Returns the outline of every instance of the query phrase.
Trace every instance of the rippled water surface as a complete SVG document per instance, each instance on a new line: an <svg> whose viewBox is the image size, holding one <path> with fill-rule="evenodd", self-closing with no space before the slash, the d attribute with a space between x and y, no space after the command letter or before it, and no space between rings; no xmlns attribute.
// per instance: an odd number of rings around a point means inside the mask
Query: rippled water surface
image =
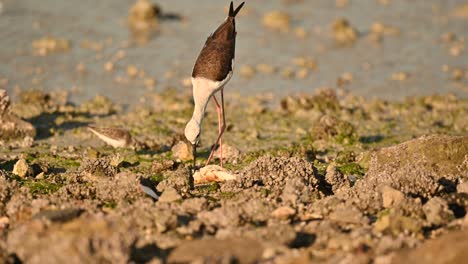
<svg viewBox="0 0 468 264"><path fill-rule="evenodd" d="M281 74L267 75L258 73L251 79L242 78L238 71L227 87L229 93L239 93L244 95L271 92L277 96L303 91L309 92L320 87L337 87L336 79L347 71L353 75L353 81L345 87L357 94L388 99L397 99L410 95L421 95L451 92L464 97L468 95L467 80L456 83L452 80L451 74L443 71L443 66L467 68L468 50L457 56L450 55L448 44L441 43L441 35L453 31L459 40L467 37L468 21L451 15L456 8L466 2L462 0L394 0L385 5L376 0L351 0L346 8L336 8L335 1L325 0L304 1L293 4L283 4L286 1L256 0L247 2L244 12L237 20L238 35L236 61L237 71L241 65L265 63L279 68L292 67L291 60L299 56L311 56L317 60L318 70L313 72L305 79L284 79ZM47 90L66 89L71 91L71 100L80 101L98 94L104 94L117 101L132 104L136 103L149 90L141 80L115 81L120 78L126 80L126 68L130 63L145 71L145 78L156 79L156 91L171 86L181 89L191 89L182 85L181 80L189 76L196 57L206 38L225 17L224 9L228 1L201 0L193 1L172 0L158 1L164 13L180 16L181 20L165 20L161 22L160 33L144 45L132 44L126 22L127 12L133 1L125 0L89 0L71 1L49 0L3 0L0 18L0 78L9 80L2 84L11 92L17 87L24 89L39 88ZM261 23L261 18L267 11L282 10L292 15L292 28L303 27L310 34L304 39L297 38L292 31L288 33L273 32L264 28ZM333 41L330 25L338 17L344 17L361 33L357 43L349 47L337 47ZM45 36L69 39L72 47L69 52L52 54L44 57L31 55L31 42ZM379 46L365 37L374 21L399 28L401 35L385 37ZM115 70L112 74L104 71L104 64L112 59L120 49L127 55L115 64ZM83 48L81 43L86 40L105 44L101 52ZM409 77L406 81L391 80L392 73L407 72ZM84 73L75 70L81 62L86 68Z"/></svg>

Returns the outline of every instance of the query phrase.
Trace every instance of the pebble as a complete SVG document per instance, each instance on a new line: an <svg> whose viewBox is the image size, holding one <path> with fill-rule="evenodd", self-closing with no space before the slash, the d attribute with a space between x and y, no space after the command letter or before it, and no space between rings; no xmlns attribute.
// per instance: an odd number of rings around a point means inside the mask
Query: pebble
<svg viewBox="0 0 468 264"><path fill-rule="evenodd" d="M132 65L128 65L126 71L127 75L131 78L133 78L137 77L138 72L138 68L136 66Z"/></svg>
<svg viewBox="0 0 468 264"><path fill-rule="evenodd" d="M283 206L276 209L272 212L272 216L276 218L281 220L285 220L289 219L294 216L296 212L295 211L294 209L288 206Z"/></svg>
<svg viewBox="0 0 468 264"><path fill-rule="evenodd" d="M349 0L335 0L335 3L336 7L340 8L344 8L348 6L349 2Z"/></svg>
<svg viewBox="0 0 468 264"><path fill-rule="evenodd" d="M303 39L307 37L308 35L308 33L305 28L301 27L297 27L294 29L294 33L298 38Z"/></svg>
<svg viewBox="0 0 468 264"><path fill-rule="evenodd" d="M301 57L297 57L292 60L292 63L297 66L300 67L306 68L312 70L316 70L317 68L317 63L315 59L311 57L305 56Z"/></svg>
<svg viewBox="0 0 468 264"><path fill-rule="evenodd" d="M240 75L244 78L249 79L255 76L256 72L254 67L250 65L242 65L239 70L240 71Z"/></svg>
<svg viewBox="0 0 468 264"><path fill-rule="evenodd" d="M391 79L395 81L404 81L408 79L409 78L409 74L405 72L398 72L393 74L392 73Z"/></svg>
<svg viewBox="0 0 468 264"><path fill-rule="evenodd" d="M0 230L4 229L9 225L9 221L10 222L8 217L4 216L5 217L0 217Z"/></svg>
<svg viewBox="0 0 468 264"><path fill-rule="evenodd" d="M154 88L156 85L156 80L152 78L146 78L144 81L145 86L148 88Z"/></svg>
<svg viewBox="0 0 468 264"><path fill-rule="evenodd" d="M431 198L423 207L423 210L426 216L427 221L432 224L435 225L441 225L446 223L450 221L455 218L452 211L450 210L447 202L443 199L439 197L433 197L435 198Z"/></svg>
<svg viewBox="0 0 468 264"><path fill-rule="evenodd" d="M157 201L164 203L169 203L177 201L182 199L182 197L175 188L171 187L167 187L169 188L166 188L159 198L159 200Z"/></svg>
<svg viewBox="0 0 468 264"><path fill-rule="evenodd" d="M343 44L350 44L356 41L358 37L358 33L356 29L352 27L350 23L346 19L342 18L335 20L332 25L333 36L334 36L336 42Z"/></svg>
<svg viewBox="0 0 468 264"><path fill-rule="evenodd" d="M452 54L452 56L456 57L460 56L463 50L463 46L460 44L455 43L455 44L450 47L449 52L451 56Z"/></svg>
<svg viewBox="0 0 468 264"><path fill-rule="evenodd" d="M304 79L308 77L309 73L309 70L306 68L303 68L299 69L296 73L296 78L300 79Z"/></svg>
<svg viewBox="0 0 468 264"><path fill-rule="evenodd" d="M41 172L35 176L35 179L39 179L40 180L45 178L45 173L43 172Z"/></svg>
<svg viewBox="0 0 468 264"><path fill-rule="evenodd" d="M80 62L81 63L77 64L76 69L77 72L82 74L86 72L86 65L84 63Z"/></svg>
<svg viewBox="0 0 468 264"><path fill-rule="evenodd" d="M460 193L467 193L468 195L468 182L462 182L464 183L459 183L457 187L457 192Z"/></svg>
<svg viewBox="0 0 468 264"><path fill-rule="evenodd" d="M217 165L209 165L200 169L199 171L195 172L193 176L195 185L196 184L203 184L211 182L221 182L225 181L236 180L237 178L236 176L225 169Z"/></svg>
<svg viewBox="0 0 468 264"><path fill-rule="evenodd" d="M223 144L223 158L229 160L235 160L239 158L241 153L240 150L233 146L229 144ZM216 157L220 158L220 149L219 147L215 154Z"/></svg>
<svg viewBox="0 0 468 264"><path fill-rule="evenodd" d="M277 68L271 65L267 64L259 64L256 66L256 70L264 74L274 74L277 70Z"/></svg>
<svg viewBox="0 0 468 264"><path fill-rule="evenodd" d="M457 6L453 12L453 16L457 17L458 18L468 20L468 4L464 4L464 5Z"/></svg>
<svg viewBox="0 0 468 264"><path fill-rule="evenodd" d="M401 192L389 186L385 186L381 188L381 192L383 204L384 209L385 208L390 208L400 204L404 199L405 195Z"/></svg>
<svg viewBox="0 0 468 264"><path fill-rule="evenodd" d="M345 206L341 205L343 206L338 206L335 211L332 212L329 216L330 220L334 221L335 222L349 224L364 224L369 222L367 218L363 215L361 211L359 211L356 207L352 206Z"/></svg>
<svg viewBox="0 0 468 264"><path fill-rule="evenodd" d="M28 164L25 159L19 159L15 164L12 173L18 176L23 178L28 176L32 174L32 170L30 166Z"/></svg>
<svg viewBox="0 0 468 264"><path fill-rule="evenodd" d="M71 46L69 41L65 39L61 39L52 37L45 37L40 39L39 39L32 42L33 51L35 55L44 56L48 55L49 53L58 52L65 52L70 50L70 46Z"/></svg>
<svg viewBox="0 0 468 264"><path fill-rule="evenodd" d="M291 16L288 14L284 12L280 11L272 11L264 15L262 21L263 25L273 30L284 31L282 32L288 31L290 26Z"/></svg>
<svg viewBox="0 0 468 264"><path fill-rule="evenodd" d="M178 160L185 161L193 160L194 157L193 156L192 146L188 143L184 141L180 141L175 145L173 146L171 150L173 154L173 157Z"/></svg>
<svg viewBox="0 0 468 264"><path fill-rule="evenodd" d="M106 62L104 65L104 69L109 72L113 71L114 69L114 63L110 62Z"/></svg>
<svg viewBox="0 0 468 264"><path fill-rule="evenodd" d="M292 79L295 75L295 74L294 70L288 67L284 68L281 72L281 76L286 79Z"/></svg>

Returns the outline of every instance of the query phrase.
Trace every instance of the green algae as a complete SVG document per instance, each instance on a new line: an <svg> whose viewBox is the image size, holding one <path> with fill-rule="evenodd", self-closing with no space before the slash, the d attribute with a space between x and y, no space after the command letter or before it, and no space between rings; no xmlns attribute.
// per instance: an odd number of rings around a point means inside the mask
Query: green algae
<svg viewBox="0 0 468 264"><path fill-rule="evenodd" d="M211 194L215 193L219 191L220 187L219 183L215 182L213 182L208 184L197 186L194 188L200 193L207 194Z"/></svg>
<svg viewBox="0 0 468 264"><path fill-rule="evenodd" d="M156 175L152 175L148 178L151 180L156 183L162 182L165 178L164 175L160 174L154 174Z"/></svg>
<svg viewBox="0 0 468 264"><path fill-rule="evenodd" d="M361 167L358 163L350 162L352 163L347 163L342 165L338 165L337 168L342 174L346 175L350 175L361 176L365 175L366 171L365 169Z"/></svg>
<svg viewBox="0 0 468 264"><path fill-rule="evenodd" d="M231 199L235 197L236 195L236 193L234 192L220 192L219 197L222 199Z"/></svg>

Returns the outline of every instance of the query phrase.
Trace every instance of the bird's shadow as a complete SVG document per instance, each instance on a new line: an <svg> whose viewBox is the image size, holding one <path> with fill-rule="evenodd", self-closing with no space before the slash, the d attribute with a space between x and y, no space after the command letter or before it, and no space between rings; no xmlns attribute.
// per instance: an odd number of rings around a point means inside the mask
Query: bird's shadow
<svg viewBox="0 0 468 264"><path fill-rule="evenodd" d="M182 16L178 14L174 13L173 13L167 12L169 13L163 13L158 15L158 19L162 20L163 21L180 21L182 20Z"/></svg>
<svg viewBox="0 0 468 264"><path fill-rule="evenodd" d="M64 132L82 127L86 127L93 122L81 121L77 121L72 119L79 117L83 117L86 119L91 119L95 117L106 117L110 115L95 115L88 113L72 113L73 117L71 120L67 120L62 123L58 124L56 123L56 119L66 114L59 112L55 112L49 113L45 112L25 120L29 122L36 128L37 133L36 140L46 139L53 136L52 130L55 131Z"/></svg>
<svg viewBox="0 0 468 264"><path fill-rule="evenodd" d="M359 138L359 140L361 143L368 144L381 142L384 138L384 136L379 134L380 135L363 136Z"/></svg>

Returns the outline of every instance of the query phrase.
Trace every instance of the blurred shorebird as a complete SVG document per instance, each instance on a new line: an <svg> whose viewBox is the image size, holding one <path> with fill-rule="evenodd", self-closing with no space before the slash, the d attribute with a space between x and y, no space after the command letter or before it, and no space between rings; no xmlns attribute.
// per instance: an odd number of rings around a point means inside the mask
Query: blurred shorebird
<svg viewBox="0 0 468 264"><path fill-rule="evenodd" d="M108 144L115 148L128 148L133 147L135 142L132 138L129 132L126 130L114 127L102 127L88 126L88 129L96 135L102 140Z"/></svg>
<svg viewBox="0 0 468 264"><path fill-rule="evenodd" d="M193 96L195 105L193 115L191 119L186 126L185 131L185 135L188 140L193 145L194 165L195 167L196 153L196 148L200 135L202 122L208 101L212 97L216 106L218 117L218 128L219 134L206 163L208 166L219 143L220 149L220 160L221 166L223 166L222 145L222 136L226 127L225 121L224 102L224 97L223 93L224 87L231 78L233 73L234 60L235 54L235 44L236 38L235 17L244 5L244 1L235 10L231 1L228 17L208 38L196 61L192 74ZM221 107L216 98L215 93L221 91Z"/></svg>

